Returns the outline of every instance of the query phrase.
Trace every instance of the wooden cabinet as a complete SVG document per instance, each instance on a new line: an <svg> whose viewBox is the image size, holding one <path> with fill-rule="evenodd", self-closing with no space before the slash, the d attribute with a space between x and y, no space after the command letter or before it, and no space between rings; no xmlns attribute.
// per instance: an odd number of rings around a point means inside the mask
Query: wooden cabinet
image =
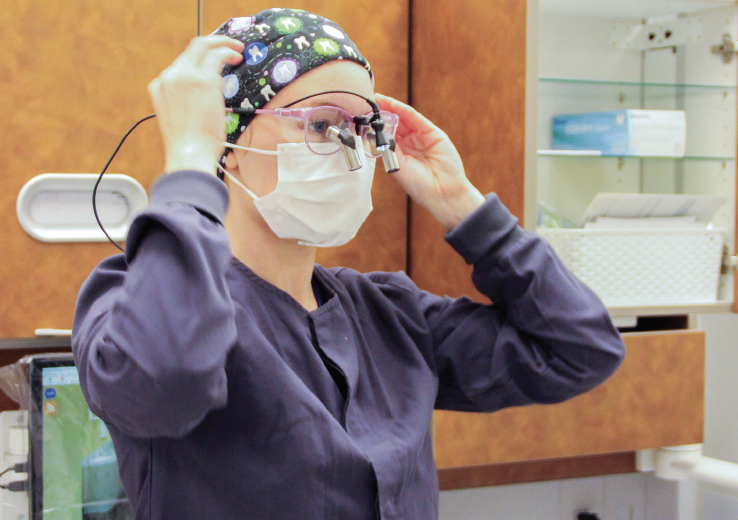
<svg viewBox="0 0 738 520"><path fill-rule="evenodd" d="M50 3L39 0L5 2L0 13L0 31L3 35L3 65L0 74L0 111L3 123L0 133L0 215L4 219L0 235L0 338L33 336L35 328L71 328L76 297L81 283L99 261L117 252L109 243L44 243L31 238L21 227L16 216L16 199L24 183L42 173L99 173L125 131L140 118L152 112L146 88L150 80L179 54L196 31L196 2L181 0L162 3L155 0ZM163 167L163 153L156 120L144 123L126 142L108 171L130 175L148 187Z"/></svg>
<svg viewBox="0 0 738 520"><path fill-rule="evenodd" d="M626 335L627 357L620 370L600 388L560 405L516 408L489 415L437 412L435 418L435 449L441 487L446 489L635 471L635 449L703 442L704 334L698 331L667 331L656 333ZM446 131L459 149L469 177L483 192L494 191L528 229L536 228L529 209L535 205L537 161L526 161L537 147L538 50L525 47L538 44L542 29L537 26L539 1L515 2L501 0L482 4L466 1L433 10L431 2L414 1L412 17L411 103ZM487 300L470 286L470 270L442 239L442 231L419 207L411 206L409 260L411 276L421 288L448 295L468 294L481 301ZM571 177L542 182L548 186L556 185L561 192L577 193L592 180ZM578 13L574 2L554 2L582 15L605 8L624 9L624 4L615 2L583 3ZM698 188L693 181L693 191L724 189L731 197L735 187L735 161L727 161L727 189L716 186ZM578 50L578 33L572 33L567 40L572 57L591 51L586 43ZM643 314L685 314L699 310L675 309L642 310ZM572 62L570 68L585 75L588 69ZM658 166L647 172L658 186ZM708 161L722 172L722 162ZM731 206L726 213L726 222L734 214ZM605 70L611 65L604 60L601 66ZM735 137L734 120L729 133ZM447 27L464 27L455 32Z"/></svg>
<svg viewBox="0 0 738 520"><path fill-rule="evenodd" d="M592 473L607 473L614 469L623 471L622 457L608 458L601 455L659 447L701 443L703 438L704 394L704 333L699 331L677 332L636 333L624 335L627 351L625 359L619 370L603 384L592 391L557 405L537 405L507 409L491 414L474 414L440 411L435 414L435 454L440 476L454 468L494 465L501 465L498 470L473 468L471 474L486 474L486 485L505 482L499 471L511 472L512 463L528 462L515 469L514 478L520 481L530 480L529 475L536 475L536 479L545 480L551 475L562 479L560 472L540 476L540 467L529 463L546 459L575 458L597 455L601 458L583 462ZM454 477L459 485L464 480L457 470ZM625 456L631 458L630 471L634 470L632 453ZM578 472L567 476L583 476Z"/></svg>
<svg viewBox="0 0 738 520"><path fill-rule="evenodd" d="M412 105L449 135L461 155L467 176L483 193L496 192L511 212L522 220L525 194L524 170L525 152L526 8L526 3L513 0L497 0L489 2L468 1L440 3L433 0L415 0L413 4L410 97ZM442 227L422 208L413 203L410 210L409 261L410 275L420 288L452 296L467 294L486 301L472 285L470 279L471 270L444 240Z"/></svg>
<svg viewBox="0 0 738 520"><path fill-rule="evenodd" d="M71 329L76 298L81 283L102 259L118 252L108 243L44 243L31 238L19 225L15 209L17 195L28 180L42 173L99 173L125 131L138 119L152 112L146 85L180 53L197 33L198 16L196 0L179 0L163 3L152 0L117 1L100 3L78 2L50 4L39 0L24 0L4 5L0 17L0 31L4 36L3 66L0 75L0 111L3 115L0 162L0 215L5 219L0 235L0 285L3 295L0 305L0 338L33 336L35 328ZM380 4L342 3L318 0L297 2L292 7L316 11L340 23L354 39L376 71L377 90L406 101L408 57L408 0L390 0ZM379 167L372 194L375 209L356 239L343 248L321 250L318 261L325 265L343 265L364 271L379 270L396 271L406 268L406 222L407 200L403 190ZM163 152L156 119L143 124L129 137L108 171L132 176L148 189L163 167ZM208 34L230 17L253 14L274 4L264 1L254 3L202 1L203 34Z"/></svg>

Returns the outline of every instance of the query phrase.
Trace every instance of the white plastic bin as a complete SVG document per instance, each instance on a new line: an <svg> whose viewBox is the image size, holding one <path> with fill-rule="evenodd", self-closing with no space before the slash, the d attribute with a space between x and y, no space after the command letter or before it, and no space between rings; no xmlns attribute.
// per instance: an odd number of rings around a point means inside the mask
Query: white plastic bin
<svg viewBox="0 0 738 520"><path fill-rule="evenodd" d="M712 303L717 301L718 287L723 249L723 230L713 229L646 229L642 230L624 229L538 229L539 233L546 238L566 265L601 298L608 307L683 304Z"/></svg>

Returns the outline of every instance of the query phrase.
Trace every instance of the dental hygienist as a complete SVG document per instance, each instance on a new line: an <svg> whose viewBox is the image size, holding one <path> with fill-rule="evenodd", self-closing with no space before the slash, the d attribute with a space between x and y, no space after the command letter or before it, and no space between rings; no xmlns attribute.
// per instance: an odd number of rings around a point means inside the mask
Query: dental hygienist
<svg viewBox="0 0 738 520"><path fill-rule="evenodd" d="M166 148L166 172L151 189L151 204L130 226L126 253L108 258L95 269L80 291L73 330L73 347L83 391L92 411L104 419L113 438L124 486L138 520L325 519L356 520L438 518L438 487L429 427L433 409L492 412L508 406L558 402L591 389L612 374L624 356L624 346L599 299L567 270L543 240L522 228L494 194L484 197L467 179L458 153L445 134L411 107L373 92L371 68L341 27L325 18L299 10L275 9L227 21L214 36L196 39L149 87ZM371 209L371 185L375 161L388 149L396 150L399 169L393 176L408 193L447 229L446 240L472 265L474 285L495 303L491 306L421 292L404 273L359 273L347 268L328 269L314 264L316 247L341 245L351 239ZM346 148L363 151L350 162ZM215 173L228 172L222 182Z"/></svg>

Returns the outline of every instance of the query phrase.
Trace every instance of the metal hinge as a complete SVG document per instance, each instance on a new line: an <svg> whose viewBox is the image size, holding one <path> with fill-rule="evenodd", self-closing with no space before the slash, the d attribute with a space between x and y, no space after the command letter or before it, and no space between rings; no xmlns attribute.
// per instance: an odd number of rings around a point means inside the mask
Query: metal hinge
<svg viewBox="0 0 738 520"><path fill-rule="evenodd" d="M734 255L730 255L728 245L724 244L723 247L723 251L721 267L721 274L724 275L728 274L732 268L738 266L738 256Z"/></svg>
<svg viewBox="0 0 738 520"><path fill-rule="evenodd" d="M628 49L641 51L695 43L703 40L703 25L701 16L675 15L644 20L640 23L612 23L611 28L611 46L621 49Z"/></svg>
<svg viewBox="0 0 738 520"><path fill-rule="evenodd" d="M711 46L711 52L714 54L722 54L723 63L730 64L738 50L738 42L734 41L730 33L724 33L723 35L721 44Z"/></svg>

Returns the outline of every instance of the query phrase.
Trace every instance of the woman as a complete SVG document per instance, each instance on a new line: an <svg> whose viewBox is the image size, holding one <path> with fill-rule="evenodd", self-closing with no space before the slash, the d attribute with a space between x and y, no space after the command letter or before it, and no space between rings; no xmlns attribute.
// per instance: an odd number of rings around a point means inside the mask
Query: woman
<svg viewBox="0 0 738 520"><path fill-rule="evenodd" d="M457 150L443 133L409 106L372 92L371 69L342 30L332 22L307 12L279 9L228 21L215 36L197 39L149 86L166 147L166 173L151 190L151 206L136 219L129 231L127 253L104 260L80 290L72 345L89 407L106 421L115 443L122 478L137 519L319 519L436 519L438 492L429 427L433 408L490 412L509 406L562 401L596 386L615 370L624 354L623 344L598 298L568 272L544 241L521 228L495 195L483 197L466 178ZM377 99L389 137L395 133L400 170L393 175L412 198L428 210L447 230L446 240L474 267L473 283L496 303L491 306L436 296L419 290L404 273L361 274L348 269L327 269L314 264L316 247L349 241L368 212L375 136L361 117L374 113L368 100ZM350 174L337 143L325 137L332 131L347 128L361 136L366 151L360 168ZM226 118L231 151L223 157L225 105L234 109ZM227 174L228 187L215 176L215 163ZM290 105L291 112L272 111Z"/></svg>

